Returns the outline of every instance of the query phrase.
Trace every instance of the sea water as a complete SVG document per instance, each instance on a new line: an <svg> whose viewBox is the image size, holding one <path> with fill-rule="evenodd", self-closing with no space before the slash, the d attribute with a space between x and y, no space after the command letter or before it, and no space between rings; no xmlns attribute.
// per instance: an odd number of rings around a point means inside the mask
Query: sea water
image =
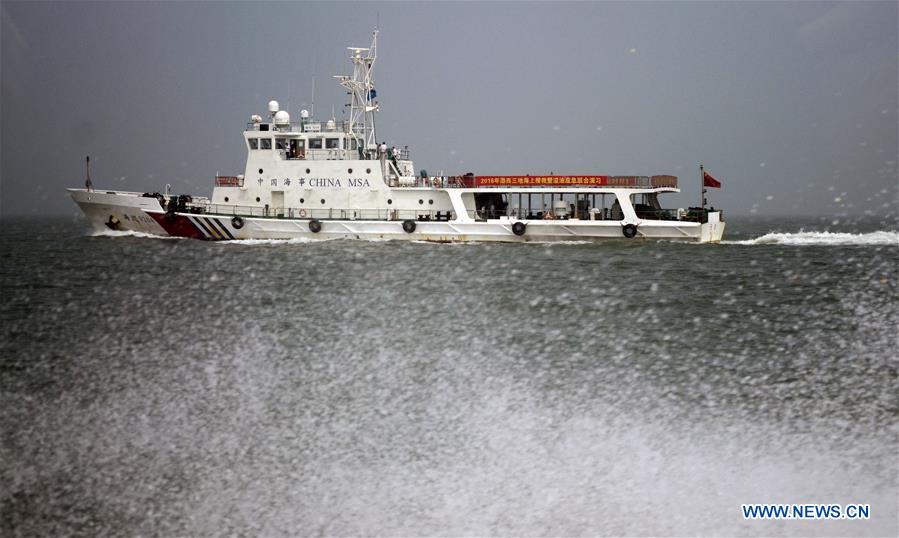
<svg viewBox="0 0 899 538"><path fill-rule="evenodd" d="M898 367L897 359L899 236L895 222L731 218L722 245L704 245L651 241L562 244L436 244L394 241L252 241L228 243L91 233L80 219L4 219L0 236L0 534L6 535L652 535L897 535ZM742 519L744 503L868 503L872 516L864 521L763 521Z"/></svg>

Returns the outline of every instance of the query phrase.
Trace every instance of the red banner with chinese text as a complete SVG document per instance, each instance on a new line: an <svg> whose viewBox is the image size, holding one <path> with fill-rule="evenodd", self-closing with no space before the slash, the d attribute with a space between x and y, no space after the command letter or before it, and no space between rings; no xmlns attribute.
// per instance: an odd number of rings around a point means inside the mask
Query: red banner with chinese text
<svg viewBox="0 0 899 538"><path fill-rule="evenodd" d="M567 186L571 187L584 186L609 186L609 176L554 176L476 176L476 186L482 187L491 186L536 187L562 187Z"/></svg>

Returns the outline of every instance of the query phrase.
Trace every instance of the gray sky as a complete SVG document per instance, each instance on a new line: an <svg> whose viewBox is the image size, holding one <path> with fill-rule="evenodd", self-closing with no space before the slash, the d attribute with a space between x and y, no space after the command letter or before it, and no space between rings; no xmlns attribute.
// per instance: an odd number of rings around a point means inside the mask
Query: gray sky
<svg viewBox="0 0 899 538"><path fill-rule="evenodd" d="M300 108L309 106L312 74L317 74L316 115L341 115L346 96L330 75L349 73L346 45L367 46L375 23L380 23L379 58L375 74L380 99L379 138L411 147L417 168L436 173L676 174L684 192L668 206L695 204L699 161L725 185L710 195L712 203L736 214L897 214L897 109L899 48L897 3L677 2L655 3L48 3L2 2L0 214L71 214L77 210L62 189L83 184L83 156L90 153L95 187L154 191L171 182L177 191L208 195L215 173L241 174L246 159L240 135L251 113L264 114L267 100L277 98L295 118Z"/></svg>

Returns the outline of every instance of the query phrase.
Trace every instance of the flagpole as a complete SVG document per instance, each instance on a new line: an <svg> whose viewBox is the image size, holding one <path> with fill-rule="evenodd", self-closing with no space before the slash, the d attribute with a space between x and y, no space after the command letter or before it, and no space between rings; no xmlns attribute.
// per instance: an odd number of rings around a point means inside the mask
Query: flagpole
<svg viewBox="0 0 899 538"><path fill-rule="evenodd" d="M85 183L87 191L92 191L92 182L90 176L90 160L89 155L86 158L86 178Z"/></svg>
<svg viewBox="0 0 899 538"><path fill-rule="evenodd" d="M700 164L700 202L699 207L704 209L705 205L705 190L704 169L703 164Z"/></svg>

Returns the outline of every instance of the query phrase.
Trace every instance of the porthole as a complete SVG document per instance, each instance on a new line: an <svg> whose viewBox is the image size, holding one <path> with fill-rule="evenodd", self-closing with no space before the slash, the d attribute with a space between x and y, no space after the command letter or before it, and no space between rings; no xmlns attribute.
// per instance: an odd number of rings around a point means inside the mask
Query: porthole
<svg viewBox="0 0 899 538"><path fill-rule="evenodd" d="M255 201L258 202L262 201L261 200L260 197L256 197Z"/></svg>
<svg viewBox="0 0 899 538"><path fill-rule="evenodd" d="M299 200L300 204L303 204L304 202L304 198L302 198Z"/></svg>
<svg viewBox="0 0 899 538"><path fill-rule="evenodd" d="M418 202L421 206L424 203L422 199L421 198Z"/></svg>
<svg viewBox="0 0 899 538"><path fill-rule="evenodd" d="M259 174L263 174L263 170L261 167L258 171Z"/></svg>
<svg viewBox="0 0 899 538"><path fill-rule="evenodd" d="M387 201L388 205L392 204L392 199L388 199Z"/></svg>
<svg viewBox="0 0 899 538"><path fill-rule="evenodd" d="M311 171L308 167L306 170L306 174L310 174L311 172Z"/></svg>
<svg viewBox="0 0 899 538"><path fill-rule="evenodd" d="M433 205L434 202L433 199L429 199L428 201L429 205Z"/></svg>
<svg viewBox="0 0 899 538"><path fill-rule="evenodd" d="M353 169L351 168L349 168L348 171L349 174L352 174L353 173Z"/></svg>
<svg viewBox="0 0 899 538"><path fill-rule="evenodd" d="M325 204L325 199L321 199L321 204Z"/></svg>
<svg viewBox="0 0 899 538"><path fill-rule="evenodd" d="M369 168L367 168L366 171L367 174L370 174L371 173L371 169Z"/></svg>
<svg viewBox="0 0 899 538"><path fill-rule="evenodd" d="M229 201L229 197L225 196L227 197L224 197L224 202L228 202Z"/></svg>

